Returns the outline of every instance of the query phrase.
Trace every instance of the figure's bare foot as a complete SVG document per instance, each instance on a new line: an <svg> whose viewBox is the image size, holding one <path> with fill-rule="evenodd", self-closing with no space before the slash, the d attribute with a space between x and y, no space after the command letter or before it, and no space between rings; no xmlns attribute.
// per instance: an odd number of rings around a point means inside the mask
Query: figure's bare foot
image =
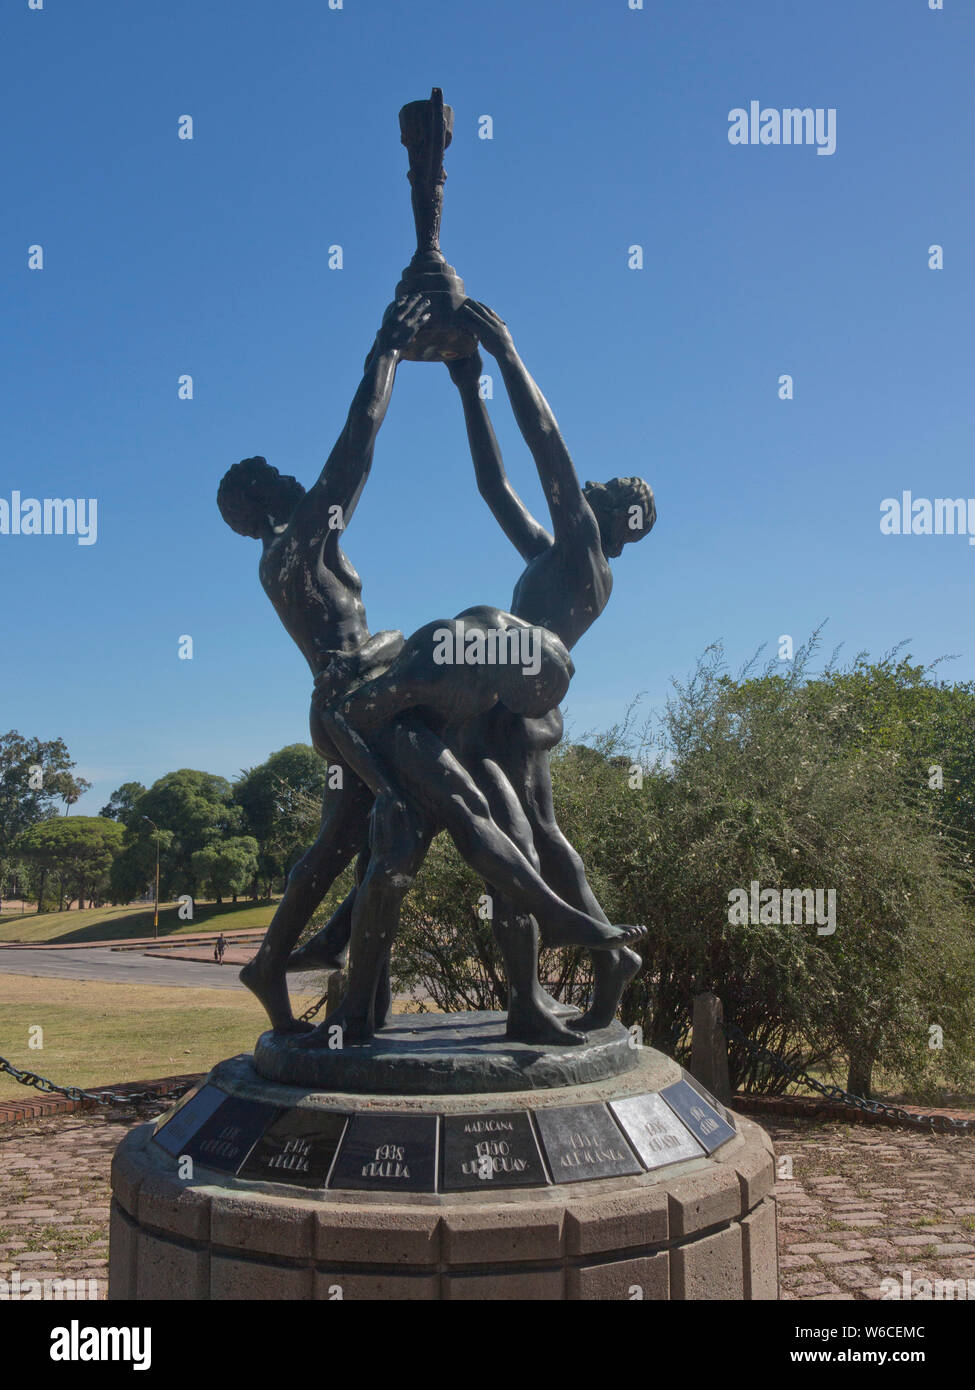
<svg viewBox="0 0 975 1390"><path fill-rule="evenodd" d="M508 1011L506 1036L509 1040L539 1045L579 1045L587 1041L587 1034L569 1028L547 1008L534 1003L530 1005L517 1005Z"/></svg>
<svg viewBox="0 0 975 1390"><path fill-rule="evenodd" d="M310 1025L294 1018L284 975L273 974L259 963L259 957L255 957L240 970L238 978L255 996L263 1006L274 1030L283 1033L294 1033L310 1031Z"/></svg>
<svg viewBox="0 0 975 1390"><path fill-rule="evenodd" d="M330 1013L322 1023L313 1029L309 1035L301 1040L299 1046L306 1047L310 1050L334 1049L336 1036L334 1029L341 1028L343 1045L368 1042L374 1036L375 1028L373 1021L367 1016L351 1012L347 1006L347 1001L343 1001L337 1008Z"/></svg>
<svg viewBox="0 0 975 1390"><path fill-rule="evenodd" d="M574 913L559 921L554 930L551 923L539 924L542 941L546 947L561 946L577 946L592 950L619 950L637 941L646 934L646 927L641 925L613 925L601 922L582 913Z"/></svg>
<svg viewBox="0 0 975 1390"><path fill-rule="evenodd" d="M631 950L623 949L617 952L605 953L593 959L594 989L589 1009L570 1022L570 1027L593 1031L608 1027L613 1020L624 988L637 972L642 964L641 957Z"/></svg>
<svg viewBox="0 0 975 1390"><path fill-rule="evenodd" d="M542 987L536 997L541 1008L558 1017L575 1013L573 1006L557 999Z"/></svg>
<svg viewBox="0 0 975 1390"><path fill-rule="evenodd" d="M324 933L321 933L293 952L289 958L286 967L287 972L319 970L332 970L344 968L347 956L346 947L336 951L324 937Z"/></svg>

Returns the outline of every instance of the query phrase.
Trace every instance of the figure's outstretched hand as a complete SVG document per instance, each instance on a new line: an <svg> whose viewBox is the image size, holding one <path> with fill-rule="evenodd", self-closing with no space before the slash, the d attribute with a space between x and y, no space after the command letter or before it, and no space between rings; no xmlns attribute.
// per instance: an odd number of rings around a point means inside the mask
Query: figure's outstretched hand
<svg viewBox="0 0 975 1390"><path fill-rule="evenodd" d="M483 362L479 353L476 349L473 354L465 357L454 359L447 362L448 370L454 384L461 388L479 385L483 369Z"/></svg>
<svg viewBox="0 0 975 1390"><path fill-rule="evenodd" d="M411 344L422 326L430 317L430 302L419 294L412 294L400 298L389 305L385 312L376 342L380 351L405 348Z"/></svg>
<svg viewBox="0 0 975 1390"><path fill-rule="evenodd" d="M492 310L482 303L467 298L459 311L459 317L475 334L486 350L495 357L512 347L512 337L504 321Z"/></svg>

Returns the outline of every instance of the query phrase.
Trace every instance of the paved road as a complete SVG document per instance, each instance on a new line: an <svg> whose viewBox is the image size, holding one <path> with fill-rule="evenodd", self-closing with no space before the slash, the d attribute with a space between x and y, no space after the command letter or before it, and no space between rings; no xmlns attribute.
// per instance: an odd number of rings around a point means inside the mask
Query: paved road
<svg viewBox="0 0 975 1390"><path fill-rule="evenodd" d="M227 989L241 989L236 967L183 960L168 960L147 956L138 951L118 951L94 947L86 950L37 950L13 948L0 951L0 973L80 979L93 979L143 985L162 985ZM300 993L313 990L315 975L306 972L290 977Z"/></svg>

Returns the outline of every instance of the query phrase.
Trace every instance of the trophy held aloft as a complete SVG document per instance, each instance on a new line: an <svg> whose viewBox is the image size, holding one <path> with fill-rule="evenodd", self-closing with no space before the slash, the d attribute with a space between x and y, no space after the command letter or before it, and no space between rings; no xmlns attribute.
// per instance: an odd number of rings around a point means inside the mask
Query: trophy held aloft
<svg viewBox="0 0 975 1390"><path fill-rule="evenodd" d="M417 236L417 250L396 289L396 298L413 293L420 293L430 302L430 318L403 356L409 360L448 361L473 354L478 342L469 329L457 322L456 314L466 296L464 283L440 251L439 240L445 177L443 156L452 139L453 109L444 105L442 90L434 87L430 98L406 104L399 112L401 140L408 150L410 166L408 176L412 191L411 198Z"/></svg>

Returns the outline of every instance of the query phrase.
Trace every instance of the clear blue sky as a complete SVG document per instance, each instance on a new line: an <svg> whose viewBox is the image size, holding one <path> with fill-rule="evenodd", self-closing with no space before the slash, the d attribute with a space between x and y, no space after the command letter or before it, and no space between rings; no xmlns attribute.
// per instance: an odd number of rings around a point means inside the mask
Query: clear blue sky
<svg viewBox="0 0 975 1390"><path fill-rule="evenodd" d="M65 536L0 536L3 660L0 727L64 740L95 789L77 809L94 813L118 784L189 765L230 776L307 734L308 671L257 584L258 545L230 532L214 505L218 480L231 462L256 453L310 483L340 430L370 341L415 243L396 111L439 84L455 110L442 245L472 294L500 311L557 415L582 477L643 474L658 495L655 534L615 562L616 588L609 610L579 645L567 710L577 732L615 721L638 691L658 703L711 640L723 639L732 662L829 618L826 642L878 654L907 637L917 658L959 653L948 675L975 678L975 550L961 537L882 537L879 503L890 495L973 496L973 4L949 0L938 14L923 0L647 0L641 12L621 0L348 0L335 12L322 0L45 0L42 12L5 0L0 27L4 124L0 495L97 497L98 543L86 547ZM403 364L366 494L344 542L362 577L370 627L412 629L477 602L507 606L520 563L477 496L455 391L442 366ZM838 150L730 145L727 113L754 100L767 107L836 107ZM510 474L533 506L543 506L533 468L499 392L493 407ZM945 270L928 270L929 244L944 244ZM177 400L179 374L193 374L195 400ZM44 270L27 270L27 246L44 246ZM795 377L795 400L777 398L781 373ZM627 268L629 245L644 246L645 269ZM176 139L182 114L194 117L193 142ZM326 268L331 243L344 247L344 269ZM194 660L177 659L180 635L194 637ZM494 140L478 139L478 116L493 117Z"/></svg>

